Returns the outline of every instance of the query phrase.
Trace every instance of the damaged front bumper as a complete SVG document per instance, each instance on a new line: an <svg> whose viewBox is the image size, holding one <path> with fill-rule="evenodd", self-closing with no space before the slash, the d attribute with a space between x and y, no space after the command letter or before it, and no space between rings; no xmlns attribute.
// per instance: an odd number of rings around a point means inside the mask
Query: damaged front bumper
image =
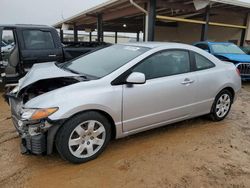
<svg viewBox="0 0 250 188"><path fill-rule="evenodd" d="M12 96L9 96L8 98L11 109L12 119L14 125L21 138L21 151L22 153L31 154L41 155L42 154L51 154L53 150L53 145L56 133L63 122L63 120L57 121L52 121L48 119L38 120L34 121L30 121L22 119L21 115L23 110L23 107L22 100Z"/></svg>

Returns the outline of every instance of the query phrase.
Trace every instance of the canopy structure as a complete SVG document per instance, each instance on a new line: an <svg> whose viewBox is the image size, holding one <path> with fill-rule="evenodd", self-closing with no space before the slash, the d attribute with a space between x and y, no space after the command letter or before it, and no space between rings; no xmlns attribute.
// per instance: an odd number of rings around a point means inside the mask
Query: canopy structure
<svg viewBox="0 0 250 188"><path fill-rule="evenodd" d="M239 6L247 8L250 8L250 1L248 0L212 0L210 1L215 2L222 3L232 5Z"/></svg>
<svg viewBox="0 0 250 188"><path fill-rule="evenodd" d="M242 29L242 35L245 35L245 31L247 28L247 17L250 10L250 0L111 0L104 3L55 24L54 27L61 29L66 27L75 31L79 30L84 30L90 32L96 30L98 31L98 41L102 40L104 31L138 33L143 31L145 40L154 40L154 26L177 27L179 23L184 23L198 24L203 27L201 35L203 35L202 40L206 39L208 26L217 27L221 27L238 29ZM221 20L220 17L225 17L225 15L234 15L239 18L238 20L232 19ZM199 1L206 5L197 9L195 2ZM74 36L78 35L76 31Z"/></svg>

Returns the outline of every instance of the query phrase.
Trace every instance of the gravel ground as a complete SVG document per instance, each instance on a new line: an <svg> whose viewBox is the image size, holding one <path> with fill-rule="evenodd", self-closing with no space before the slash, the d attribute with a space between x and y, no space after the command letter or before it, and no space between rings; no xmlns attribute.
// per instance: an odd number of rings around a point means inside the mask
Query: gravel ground
<svg viewBox="0 0 250 188"><path fill-rule="evenodd" d="M73 165L61 159L56 153L51 156L43 156L21 155L19 147L19 140L10 120L9 106L0 98L0 187L6 188L13 187L119 187L188 187L219 187L246 188L250 187L250 83L245 83L237 102L233 105L232 110L229 115L224 121L215 123L204 117L186 121L142 133L129 137L111 142L103 154L95 160L81 165Z"/></svg>

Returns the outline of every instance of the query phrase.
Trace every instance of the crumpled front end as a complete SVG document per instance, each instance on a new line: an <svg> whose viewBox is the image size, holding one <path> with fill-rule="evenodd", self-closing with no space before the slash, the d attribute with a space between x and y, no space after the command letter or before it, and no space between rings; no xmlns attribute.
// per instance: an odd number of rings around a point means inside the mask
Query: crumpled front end
<svg viewBox="0 0 250 188"><path fill-rule="evenodd" d="M47 63L40 65L34 65L27 75L20 80L16 87L7 93L6 97L11 109L12 119L14 125L21 138L21 147L22 153L43 154L48 154L52 153L54 140L57 131L64 120L60 120L52 121L48 117L60 109L55 106L48 106L48 108L39 108L35 105L31 108L25 108L26 103L39 96L55 90L87 80L86 78L79 75L68 72L62 69L54 63L51 63ZM53 104L53 101L50 102Z"/></svg>
<svg viewBox="0 0 250 188"><path fill-rule="evenodd" d="M65 121L63 120L52 121L48 117L59 109L57 107L45 108L36 108L36 107L29 109L25 108L25 104L38 96L56 89L79 82L79 81L73 78L56 78L54 79L42 80L34 83L25 88L20 91L20 87L16 86L12 91L7 94L7 99L11 109L12 119L14 125L21 138L21 149L22 153L30 153L39 155L42 154L51 154L53 150L53 145L55 136L57 131L61 125Z"/></svg>
<svg viewBox="0 0 250 188"><path fill-rule="evenodd" d="M22 117L25 112L23 101L19 98L12 96L13 97L9 97L9 103L11 108L12 120L15 127L21 138L21 153L26 154L34 154L38 155L45 154L51 154L53 150L53 145L56 133L64 121L65 120L52 121L48 118L45 118L37 120L29 120Z"/></svg>
<svg viewBox="0 0 250 188"><path fill-rule="evenodd" d="M9 101L11 107L12 119L13 123L21 138L21 152L24 153L30 153L39 155L42 154L47 153L47 142L46 138L48 131L48 130L51 126L49 123L44 120L29 121L27 120L22 119L23 105L21 100L17 98L11 97L10 96Z"/></svg>

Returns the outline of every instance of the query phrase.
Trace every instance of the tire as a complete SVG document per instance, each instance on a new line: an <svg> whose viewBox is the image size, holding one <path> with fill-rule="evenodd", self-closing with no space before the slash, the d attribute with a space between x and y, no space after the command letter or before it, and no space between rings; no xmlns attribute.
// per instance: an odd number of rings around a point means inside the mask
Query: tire
<svg viewBox="0 0 250 188"><path fill-rule="evenodd" d="M63 159L67 160L72 163L83 163L94 159L98 157L103 151L106 147L110 140L111 136L111 125L107 118L101 114L97 112L84 112L86 113L79 114L73 117L63 124L63 125L58 132L56 138L55 144L58 151L60 155Z"/></svg>
<svg viewBox="0 0 250 188"><path fill-rule="evenodd" d="M210 116L213 121L222 121L228 114L230 112L231 106L233 102L233 96L231 92L225 89L226 90L223 90L217 95L215 99L212 107Z"/></svg>

